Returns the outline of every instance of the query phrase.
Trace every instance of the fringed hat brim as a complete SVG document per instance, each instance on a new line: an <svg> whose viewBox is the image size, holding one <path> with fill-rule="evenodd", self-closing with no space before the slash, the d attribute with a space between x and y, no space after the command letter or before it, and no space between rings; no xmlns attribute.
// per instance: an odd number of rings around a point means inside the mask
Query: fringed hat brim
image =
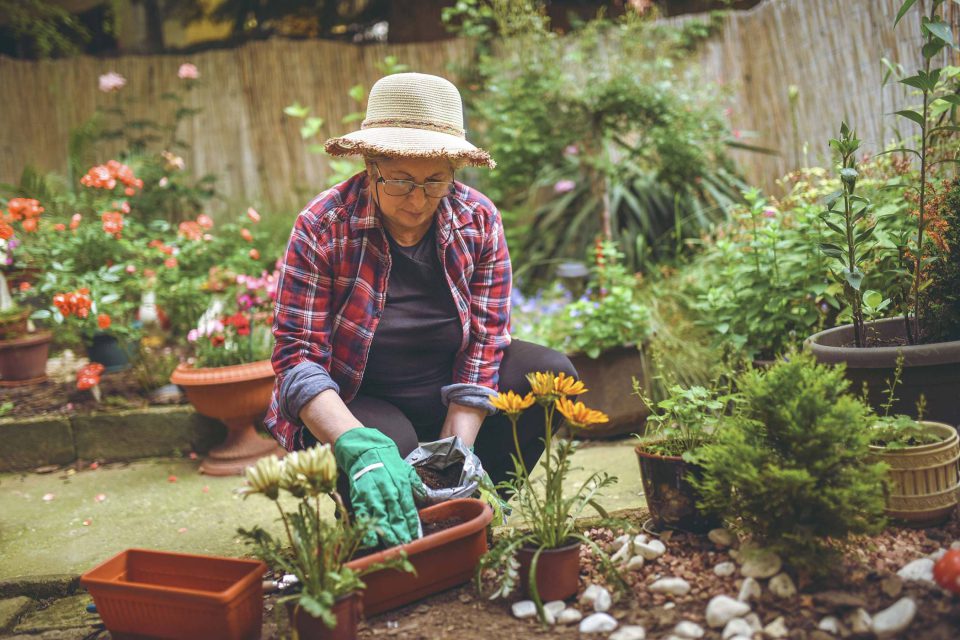
<svg viewBox="0 0 960 640"><path fill-rule="evenodd" d="M363 155L380 155L399 158L406 157L428 158L443 157L461 161L473 166L493 168L497 165L487 152L473 145L464 139L453 135L429 130L397 127L376 127L353 132L340 137L329 139L323 144L326 152L334 156Z"/></svg>

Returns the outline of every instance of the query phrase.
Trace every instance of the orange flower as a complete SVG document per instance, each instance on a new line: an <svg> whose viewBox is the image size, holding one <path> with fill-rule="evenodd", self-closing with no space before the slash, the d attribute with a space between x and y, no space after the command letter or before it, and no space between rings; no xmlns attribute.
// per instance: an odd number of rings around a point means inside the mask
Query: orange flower
<svg viewBox="0 0 960 640"><path fill-rule="evenodd" d="M27 218L22 221L22 227L25 232L29 232L31 233L37 231L37 222L36 218Z"/></svg>
<svg viewBox="0 0 960 640"><path fill-rule="evenodd" d="M62 232L66 230L66 225L62 223L58 223L54 225L54 230L58 232Z"/></svg>
<svg viewBox="0 0 960 640"><path fill-rule="evenodd" d="M31 289L32 285L28 282L24 281L19 284L19 289L21 292L25 292Z"/></svg>
<svg viewBox="0 0 960 640"><path fill-rule="evenodd" d="M493 406L510 416L517 416L524 410L533 405L535 399L532 393L529 393L524 396L520 396L511 390L505 394L501 392L496 397L489 400Z"/></svg>
<svg viewBox="0 0 960 640"><path fill-rule="evenodd" d="M249 219L255 223L258 223L261 219L260 214L252 207L248 207L247 211L247 215Z"/></svg>
<svg viewBox="0 0 960 640"><path fill-rule="evenodd" d="M60 293L53 295L53 303L64 317L72 315L82 318L86 318L92 305L92 301L89 295L89 289L82 288L72 292Z"/></svg>
<svg viewBox="0 0 960 640"><path fill-rule="evenodd" d="M203 233L203 227L198 222L192 221L186 221L180 223L178 230L179 235L183 236L189 240L196 241L201 240Z"/></svg>
<svg viewBox="0 0 960 640"><path fill-rule="evenodd" d="M14 228L6 222L0 219L0 239L6 240L11 238L14 234Z"/></svg>
<svg viewBox="0 0 960 640"><path fill-rule="evenodd" d="M176 258L174 257L170 257L164 260L164 266L168 268L173 268L177 267L178 263Z"/></svg>
<svg viewBox="0 0 960 640"><path fill-rule="evenodd" d="M249 252L249 257L254 260L259 260L260 258L260 253L256 248L252 248Z"/></svg>
<svg viewBox="0 0 960 640"><path fill-rule="evenodd" d="M44 210L38 200L29 198L12 198L8 203L8 211L13 220L29 220L38 217Z"/></svg>
<svg viewBox="0 0 960 640"><path fill-rule="evenodd" d="M103 231L107 233L118 237L124 226L124 219L122 214L115 211L107 211L101 215Z"/></svg>
<svg viewBox="0 0 960 640"><path fill-rule="evenodd" d="M196 222L204 229L210 229L214 225L212 218L205 214L201 214L197 217Z"/></svg>
<svg viewBox="0 0 960 640"><path fill-rule="evenodd" d="M576 428L588 428L594 425L609 422L609 417L601 411L590 409L581 402L574 402L566 398L559 398L556 402L556 407L565 418L569 426Z"/></svg>
<svg viewBox="0 0 960 640"><path fill-rule="evenodd" d="M242 228L240 232L241 237L248 242L253 242L253 237L250 231L246 228Z"/></svg>
<svg viewBox="0 0 960 640"><path fill-rule="evenodd" d="M101 313L97 317L97 322L98 326L102 331L107 329L112 325L112 321L109 315Z"/></svg>
<svg viewBox="0 0 960 640"><path fill-rule="evenodd" d="M582 381L576 379L562 372L554 378L554 385L555 393L564 396L574 396L582 394L587 391Z"/></svg>
<svg viewBox="0 0 960 640"><path fill-rule="evenodd" d="M68 227L72 230L76 230L82 221L82 217L80 213L74 213L71 218L71 221Z"/></svg>

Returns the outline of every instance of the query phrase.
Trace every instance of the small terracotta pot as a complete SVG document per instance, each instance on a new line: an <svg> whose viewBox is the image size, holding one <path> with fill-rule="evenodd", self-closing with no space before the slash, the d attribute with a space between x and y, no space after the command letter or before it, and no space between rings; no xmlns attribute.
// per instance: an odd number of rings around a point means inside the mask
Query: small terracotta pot
<svg viewBox="0 0 960 640"><path fill-rule="evenodd" d="M542 602L564 600L576 594L579 587L580 553L581 542L575 541L564 546L552 549L543 549L537 560L536 583L538 594ZM530 596L529 587L529 577L531 563L537 548L524 547L517 551L517 558L520 564L519 575L520 586L524 594Z"/></svg>
<svg viewBox="0 0 960 640"><path fill-rule="evenodd" d="M719 526L719 521L714 517L702 514L696 505L698 494L687 478L689 473L698 476L701 471L700 467L686 463L680 456L665 456L648 451L642 446L636 446L635 451L639 463L646 502L655 526L659 529L666 528L674 528L696 533L703 533Z"/></svg>
<svg viewBox="0 0 960 640"><path fill-rule="evenodd" d="M46 380L46 367L52 336L51 332L45 331L10 340L0 341L0 387L13 387L40 383Z"/></svg>
<svg viewBox="0 0 960 640"><path fill-rule="evenodd" d="M227 438L223 444L211 450L200 466L200 472L216 476L236 475L265 455L283 456L286 452L273 440L260 437L253 426L254 421L263 416L269 405L275 376L270 360L265 360L247 364L210 368L194 368L184 364L179 365L170 378L171 382L182 387L188 399L199 413L223 421L228 428Z"/></svg>
<svg viewBox="0 0 960 640"><path fill-rule="evenodd" d="M201 638L212 640L246 640L259 637L262 624L262 578L267 566L259 561L135 549L127 549L82 575L80 583L92 596L105 626L113 638L148 637L189 640Z"/></svg>
<svg viewBox="0 0 960 640"><path fill-rule="evenodd" d="M383 569L364 576L363 609L366 615L372 615L401 606L468 581L472 578L479 559L487 550L486 527L494 517L490 505L480 500L469 498L448 501L420 510L422 522L435 522L454 518L461 519L461 524L425 536L418 540L351 561L346 565L359 571L375 563L384 561L404 551L417 571L415 575L391 569Z"/></svg>
<svg viewBox="0 0 960 640"><path fill-rule="evenodd" d="M357 629L362 613L362 598L359 592L354 591L335 600L332 610L336 618L336 626L332 629L328 628L321 618L315 618L294 603L288 603L288 609L291 615L291 624L296 630L300 640L354 640L357 635Z"/></svg>

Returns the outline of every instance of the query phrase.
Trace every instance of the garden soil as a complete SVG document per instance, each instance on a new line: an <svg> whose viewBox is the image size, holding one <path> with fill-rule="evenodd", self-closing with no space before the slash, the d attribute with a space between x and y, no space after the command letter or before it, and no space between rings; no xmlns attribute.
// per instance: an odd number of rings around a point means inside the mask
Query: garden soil
<svg viewBox="0 0 960 640"><path fill-rule="evenodd" d="M765 625L783 615L791 640L825 640L834 637L816 629L818 622L830 614L841 619L859 606L874 614L907 595L918 603L918 612L911 626L899 637L905 640L956 640L960 635L960 596L950 595L930 584L903 581L895 574L903 565L960 539L960 521L955 520L945 526L921 531L891 527L878 536L857 538L837 575L826 585L801 584L801 595L789 600L779 600L766 590L753 608ZM665 541L668 551L664 556L627 575L631 589L610 611L621 625L632 624L645 626L649 640L667 637L678 622L689 619L707 628L704 614L709 598L722 593L736 598L740 581L737 575L723 578L712 573L714 565L732 559L727 551L715 547L705 536L675 534ZM609 634L581 635L576 626L542 629L535 620L518 620L511 615L510 601L491 601L479 596L470 583L362 622L359 639L394 638L401 640L507 638L606 638ZM682 576L694 586L688 596L676 597L649 593L644 586L663 576ZM285 613L273 611L274 595L266 603L264 638L288 638ZM593 556L582 551L581 590L597 578L593 570ZM616 532L594 528L589 534L596 540L611 540ZM721 638L721 629L708 629L705 638ZM874 638L870 633L849 636L853 638Z"/></svg>
<svg viewBox="0 0 960 640"><path fill-rule="evenodd" d="M0 405L7 402L12 402L12 408L1 414L0 417L36 417L57 415L84 414L114 410L122 410L143 408L148 405L148 400L131 371L102 374L100 384L102 401L98 403L89 390L81 391L77 389L75 380L49 379L42 383L20 387L0 388Z"/></svg>

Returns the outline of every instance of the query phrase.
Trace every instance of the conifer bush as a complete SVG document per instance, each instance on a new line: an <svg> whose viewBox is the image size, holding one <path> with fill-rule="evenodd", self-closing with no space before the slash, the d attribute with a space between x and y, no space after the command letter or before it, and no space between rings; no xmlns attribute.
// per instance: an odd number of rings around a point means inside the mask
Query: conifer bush
<svg viewBox="0 0 960 640"><path fill-rule="evenodd" d="M781 554L787 562L802 573L819 574L830 569L829 557L838 551L837 543L851 534L877 533L883 524L885 464L868 462L869 432L875 417L861 400L849 394L843 368L817 364L809 354L792 353L766 371L750 370L740 375L738 382L745 400L719 434L717 442L702 449L698 461L704 469L702 480L696 483L702 497L700 507L719 514L724 520L762 545Z"/></svg>

